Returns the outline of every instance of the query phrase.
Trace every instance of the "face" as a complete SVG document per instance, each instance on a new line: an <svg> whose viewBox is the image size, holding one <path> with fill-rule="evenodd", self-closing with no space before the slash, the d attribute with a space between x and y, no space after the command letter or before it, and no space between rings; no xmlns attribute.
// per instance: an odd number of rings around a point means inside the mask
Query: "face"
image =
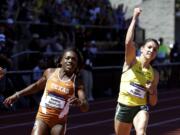
<svg viewBox="0 0 180 135"><path fill-rule="evenodd" d="M62 67L65 72L70 74L74 73L77 68L78 58L75 52L71 51L66 51L68 52L65 52L63 57L62 58L61 63Z"/></svg>
<svg viewBox="0 0 180 135"><path fill-rule="evenodd" d="M141 49L142 55L147 59L151 60L155 59L155 58L157 54L158 49L158 45L154 42L152 41L147 42L143 47L142 45Z"/></svg>

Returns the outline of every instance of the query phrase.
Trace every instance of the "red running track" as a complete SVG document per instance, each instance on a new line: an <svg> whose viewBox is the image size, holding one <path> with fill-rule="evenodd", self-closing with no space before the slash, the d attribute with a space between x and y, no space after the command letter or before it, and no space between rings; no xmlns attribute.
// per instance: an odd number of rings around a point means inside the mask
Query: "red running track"
<svg viewBox="0 0 180 135"><path fill-rule="evenodd" d="M116 98L108 98L104 99L99 99L90 103L90 111L86 113L82 113L78 110L72 107L69 117L67 129L67 135L114 135L113 123L113 119L115 111L116 103ZM159 92L159 101L157 107L151 108L150 115L150 119L149 124L147 130L147 135L180 135L180 89L173 89L171 90L166 90ZM29 135L31 131L34 121L36 111L23 111L13 112L6 114L0 114L0 135L10 135L14 134L21 135ZM133 128L130 135L135 135Z"/></svg>

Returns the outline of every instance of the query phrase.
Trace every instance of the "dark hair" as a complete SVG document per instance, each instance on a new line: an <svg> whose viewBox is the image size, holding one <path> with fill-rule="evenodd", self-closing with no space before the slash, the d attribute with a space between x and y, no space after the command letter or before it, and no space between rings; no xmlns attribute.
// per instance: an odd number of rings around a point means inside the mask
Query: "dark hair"
<svg viewBox="0 0 180 135"><path fill-rule="evenodd" d="M65 53L71 51L75 53L76 53L76 54L78 58L77 69L76 73L78 73L80 70L81 69L83 68L84 59L82 53L75 47L69 47L65 49L62 54L55 59L55 63L57 67L61 67L61 66L60 62Z"/></svg>
<svg viewBox="0 0 180 135"><path fill-rule="evenodd" d="M159 48L159 44L157 40L152 38L147 38L149 39L146 39L142 45L143 46L147 43L153 41Z"/></svg>

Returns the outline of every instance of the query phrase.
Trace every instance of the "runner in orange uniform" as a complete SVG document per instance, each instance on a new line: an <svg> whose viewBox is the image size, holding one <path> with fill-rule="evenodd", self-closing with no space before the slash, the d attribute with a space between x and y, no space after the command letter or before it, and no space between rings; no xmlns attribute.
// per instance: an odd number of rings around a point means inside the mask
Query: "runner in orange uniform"
<svg viewBox="0 0 180 135"><path fill-rule="evenodd" d="M34 83L22 90L5 99L4 104L7 106L13 104L16 100L22 96L24 96L35 93L39 91L44 89L44 91L36 118L34 126L32 131L32 135L64 135L66 130L67 116L69 111L69 107L72 106L78 106L82 112L87 112L89 107L85 96L84 86L81 80L77 78L77 74L81 67L82 62L82 58L78 50L74 48L68 48L64 53L60 62L61 67L59 68L50 68L46 70L45 71L43 75L38 81Z"/></svg>

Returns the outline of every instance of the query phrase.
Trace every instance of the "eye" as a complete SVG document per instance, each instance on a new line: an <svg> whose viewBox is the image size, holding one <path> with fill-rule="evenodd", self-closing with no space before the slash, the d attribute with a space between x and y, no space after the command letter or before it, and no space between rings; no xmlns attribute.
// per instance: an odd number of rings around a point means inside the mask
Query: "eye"
<svg viewBox="0 0 180 135"><path fill-rule="evenodd" d="M65 57L66 60L69 60L71 58L69 57Z"/></svg>
<svg viewBox="0 0 180 135"><path fill-rule="evenodd" d="M156 48L154 48L154 51L157 52L159 50Z"/></svg>
<svg viewBox="0 0 180 135"><path fill-rule="evenodd" d="M76 62L77 61L76 57L67 56L66 58L65 56L65 60L71 60Z"/></svg>

